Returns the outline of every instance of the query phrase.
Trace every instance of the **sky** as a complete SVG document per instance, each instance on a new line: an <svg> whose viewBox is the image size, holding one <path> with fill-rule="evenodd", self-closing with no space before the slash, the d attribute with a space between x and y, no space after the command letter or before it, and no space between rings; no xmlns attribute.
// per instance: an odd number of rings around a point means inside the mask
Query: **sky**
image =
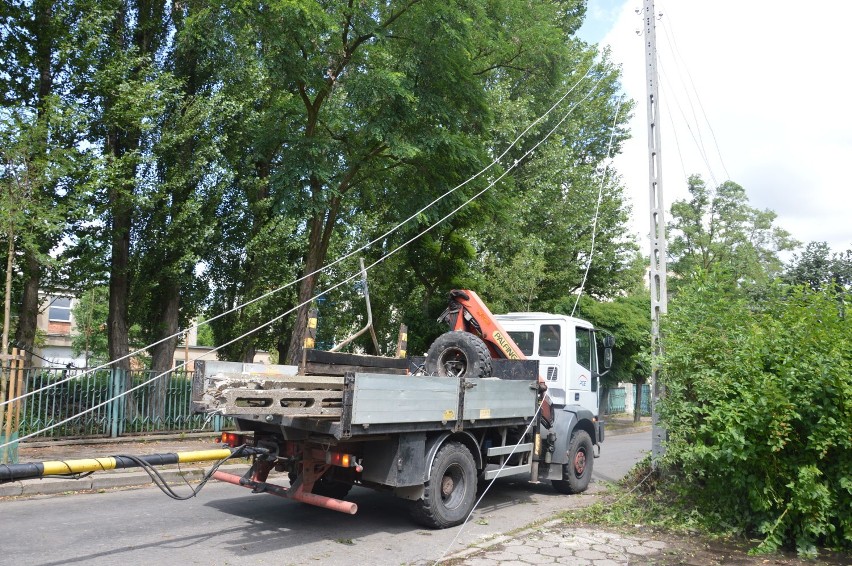
<svg viewBox="0 0 852 566"><path fill-rule="evenodd" d="M717 0L710 2L655 0L658 57L660 73L660 121L663 195L667 214L673 201L688 198L686 176L699 173L712 187L729 179L743 186L753 207L777 212L777 224L803 243L825 241L837 252L852 248L852 92L852 2L841 0L817 0L807 3L784 0ZM611 48L611 59L622 66L624 91L637 103L631 125L633 136L613 162L633 204L634 229L643 248L648 246L649 221L648 158L645 61L643 29L642 0L588 0L587 19L579 33L584 40Z"/></svg>

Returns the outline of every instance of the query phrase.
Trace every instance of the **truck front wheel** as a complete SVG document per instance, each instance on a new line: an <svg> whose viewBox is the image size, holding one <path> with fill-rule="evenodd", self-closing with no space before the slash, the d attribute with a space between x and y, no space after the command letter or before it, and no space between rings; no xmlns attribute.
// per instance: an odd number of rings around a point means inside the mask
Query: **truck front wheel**
<svg viewBox="0 0 852 566"><path fill-rule="evenodd" d="M412 516L419 523L431 528L441 529L457 525L464 521L474 507L477 485L477 472L473 456L465 446L457 442L447 442L437 453L432 464L430 478L425 484L423 498L413 503Z"/></svg>
<svg viewBox="0 0 852 566"><path fill-rule="evenodd" d="M591 438L586 431L578 430L572 434L568 452L568 461L563 467L563 480L552 480L553 487L559 492L565 494L574 494L583 492L588 488L593 470L594 456Z"/></svg>

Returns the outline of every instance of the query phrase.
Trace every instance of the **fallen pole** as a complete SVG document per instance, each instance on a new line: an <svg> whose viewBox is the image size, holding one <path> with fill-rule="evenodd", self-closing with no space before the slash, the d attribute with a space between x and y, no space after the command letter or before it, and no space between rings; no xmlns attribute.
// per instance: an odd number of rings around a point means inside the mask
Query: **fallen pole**
<svg viewBox="0 0 852 566"><path fill-rule="evenodd" d="M352 515L357 513L357 506L354 502L344 501L307 492L297 489L290 489L274 484L254 480L220 471L216 471L212 477L217 480L248 488L259 493L267 493L335 511Z"/></svg>
<svg viewBox="0 0 852 566"><path fill-rule="evenodd" d="M0 464L0 483L50 476L60 476L145 466L145 465L156 466L211 461L218 461L233 457L240 457L267 451L251 447L242 447L234 449L228 448L197 451L157 454L142 456L124 456L120 455L98 458L13 464Z"/></svg>

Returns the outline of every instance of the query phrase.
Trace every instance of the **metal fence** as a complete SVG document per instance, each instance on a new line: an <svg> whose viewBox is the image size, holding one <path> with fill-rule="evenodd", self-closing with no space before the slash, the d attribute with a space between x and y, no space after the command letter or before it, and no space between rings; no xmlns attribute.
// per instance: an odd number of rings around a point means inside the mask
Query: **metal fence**
<svg viewBox="0 0 852 566"><path fill-rule="evenodd" d="M606 409L606 414L610 415L615 414L625 413L627 409L627 397L626 388L622 387L618 387L609 389L608 398L608 403ZM642 394L640 412L640 416L650 416L651 412L650 384L641 384ZM636 395L637 387L633 386L633 401L632 406L636 408Z"/></svg>
<svg viewBox="0 0 852 566"><path fill-rule="evenodd" d="M191 414L190 407L192 373L181 370L174 370L151 382L145 383L159 374L149 371L100 370L88 373L84 370L32 368L25 370L25 392L47 388L24 399L21 403L21 417L18 432L19 437L35 433L34 438L118 437L124 435L176 432L217 431L230 426L230 421L219 416L209 419L205 415ZM115 398L126 391L131 391L124 396Z"/></svg>
<svg viewBox="0 0 852 566"><path fill-rule="evenodd" d="M651 416L651 393L649 384L642 384L640 415L645 416ZM634 407L635 405L635 397L634 399Z"/></svg>
<svg viewBox="0 0 852 566"><path fill-rule="evenodd" d="M626 390L622 387L609 389L608 400L608 405L605 413L609 415L623 413L626 411Z"/></svg>

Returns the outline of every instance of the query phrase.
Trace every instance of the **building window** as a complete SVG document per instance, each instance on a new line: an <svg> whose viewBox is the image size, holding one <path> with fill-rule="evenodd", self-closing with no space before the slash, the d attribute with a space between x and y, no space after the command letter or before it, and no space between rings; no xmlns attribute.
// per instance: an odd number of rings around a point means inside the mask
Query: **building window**
<svg viewBox="0 0 852 566"><path fill-rule="evenodd" d="M48 314L49 321L62 322L71 322L71 298L65 297L54 297L50 303Z"/></svg>

